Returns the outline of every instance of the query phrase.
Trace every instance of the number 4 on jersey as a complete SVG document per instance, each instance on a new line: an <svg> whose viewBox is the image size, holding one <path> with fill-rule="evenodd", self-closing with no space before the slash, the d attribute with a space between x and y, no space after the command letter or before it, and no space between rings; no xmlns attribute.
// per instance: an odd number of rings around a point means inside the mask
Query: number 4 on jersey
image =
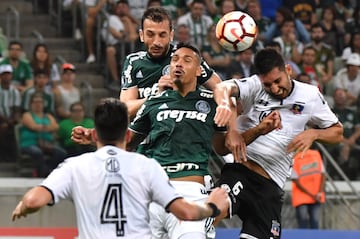
<svg viewBox="0 0 360 239"><path fill-rule="evenodd" d="M120 184L109 184L107 189L106 192L101 211L101 214L100 219L102 224L109 223L114 223L116 226L116 235L121 237L125 235L124 226L126 222L126 217L124 214L122 200L122 185Z"/></svg>

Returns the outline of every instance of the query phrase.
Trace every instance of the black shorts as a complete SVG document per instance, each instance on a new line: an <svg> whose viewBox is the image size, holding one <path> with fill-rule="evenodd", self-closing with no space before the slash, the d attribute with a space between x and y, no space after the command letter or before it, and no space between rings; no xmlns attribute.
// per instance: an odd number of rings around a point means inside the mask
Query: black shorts
<svg viewBox="0 0 360 239"><path fill-rule="evenodd" d="M225 164L222 170L220 178L216 185L226 187L228 190L232 203L231 214L239 216L243 223L241 231L240 238L249 238L245 236L247 235L253 236L251 238L270 239L280 238L281 229L280 225L281 217L281 210L283 202L284 191L273 181L262 176L256 173L239 163L231 163L229 164Z"/></svg>

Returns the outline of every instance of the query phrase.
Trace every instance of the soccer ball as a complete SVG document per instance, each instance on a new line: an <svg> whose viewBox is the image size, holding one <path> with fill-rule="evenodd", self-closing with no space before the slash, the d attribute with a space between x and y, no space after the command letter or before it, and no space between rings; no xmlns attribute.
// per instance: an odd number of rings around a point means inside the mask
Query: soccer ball
<svg viewBox="0 0 360 239"><path fill-rule="evenodd" d="M255 22L253 18L247 14L243 12L239 11L233 11L224 15L218 22L216 26L216 36L221 46L227 50L232 52L239 51L243 51L251 47L256 39L257 33L257 27Z"/></svg>

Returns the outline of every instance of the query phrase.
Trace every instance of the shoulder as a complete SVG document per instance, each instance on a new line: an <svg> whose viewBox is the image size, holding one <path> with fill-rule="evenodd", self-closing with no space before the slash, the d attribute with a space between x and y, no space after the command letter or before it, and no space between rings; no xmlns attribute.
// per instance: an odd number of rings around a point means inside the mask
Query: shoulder
<svg viewBox="0 0 360 239"><path fill-rule="evenodd" d="M133 63L139 60L141 60L145 58L147 53L145 52L147 51L137 51L139 52L132 53L128 55L127 54L126 60L130 62L128 63Z"/></svg>
<svg viewBox="0 0 360 239"><path fill-rule="evenodd" d="M34 93L35 92L35 88L33 87L26 89L23 93L24 98L25 96L30 97L30 95Z"/></svg>
<svg viewBox="0 0 360 239"><path fill-rule="evenodd" d="M229 85L232 81L233 82L239 85L239 83L252 83L258 85L262 87L262 85L260 79L258 75L254 74L254 75L248 77L242 78L233 79L229 80Z"/></svg>
<svg viewBox="0 0 360 239"><path fill-rule="evenodd" d="M198 90L199 94L199 96L202 98L211 99L215 98L213 96L213 92L209 90L205 89L202 89L202 88Z"/></svg>
<svg viewBox="0 0 360 239"><path fill-rule="evenodd" d="M70 124L70 119L64 119L60 121L59 122L59 127L61 128Z"/></svg>
<svg viewBox="0 0 360 239"><path fill-rule="evenodd" d="M322 44L323 49L327 50L328 51L332 51L332 47L328 44L324 42Z"/></svg>
<svg viewBox="0 0 360 239"><path fill-rule="evenodd" d="M164 101L169 101L169 98L172 98L173 92L172 90L166 90L160 93L155 95L151 95L146 102L145 102L147 106L156 104L160 103Z"/></svg>
<svg viewBox="0 0 360 239"><path fill-rule="evenodd" d="M313 85L300 82L293 80L296 93L297 97L310 100L312 102L314 99L320 97L323 102L324 100L318 88L319 87L317 87Z"/></svg>
<svg viewBox="0 0 360 239"><path fill-rule="evenodd" d="M29 62L29 61L23 59L19 59L19 65L26 67L31 67L30 63Z"/></svg>

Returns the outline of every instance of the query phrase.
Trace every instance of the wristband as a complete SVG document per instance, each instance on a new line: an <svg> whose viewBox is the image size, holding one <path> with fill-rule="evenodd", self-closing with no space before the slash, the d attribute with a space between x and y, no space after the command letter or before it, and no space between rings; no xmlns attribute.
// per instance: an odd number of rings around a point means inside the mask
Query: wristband
<svg viewBox="0 0 360 239"><path fill-rule="evenodd" d="M219 216L221 212L215 204L211 202L207 203L207 204L212 210L213 211L211 217L215 217Z"/></svg>

